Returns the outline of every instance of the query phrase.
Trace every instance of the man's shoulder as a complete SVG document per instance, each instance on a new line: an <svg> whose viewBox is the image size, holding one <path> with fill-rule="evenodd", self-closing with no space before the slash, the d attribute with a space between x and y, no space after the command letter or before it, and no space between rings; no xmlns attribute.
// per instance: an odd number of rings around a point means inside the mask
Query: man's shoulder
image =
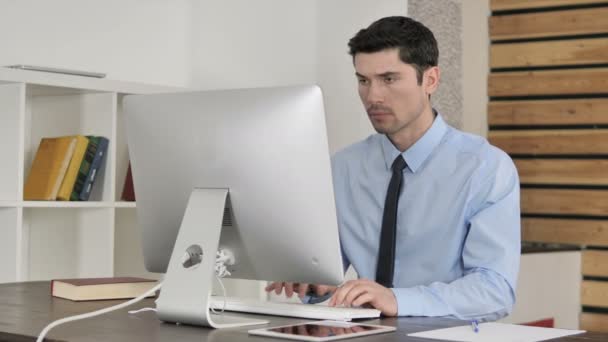
<svg viewBox="0 0 608 342"><path fill-rule="evenodd" d="M495 146L490 144L486 138L475 134L461 131L457 129L451 129L451 135L450 139L453 140L448 144L457 150L457 152L464 153L474 154L485 159L487 158L498 159L511 158L505 152Z"/></svg>
<svg viewBox="0 0 608 342"><path fill-rule="evenodd" d="M352 162L357 161L366 156L376 148L379 148L379 144L380 134L373 134L361 140L351 144L337 151L332 157L332 162L335 164L339 164Z"/></svg>
<svg viewBox="0 0 608 342"><path fill-rule="evenodd" d="M450 140L453 140L447 144L456 149L456 153L463 157L467 156L475 158L480 168L492 173L496 172L500 169L504 169L514 171L515 167L511 158L507 153L495 146L490 144L488 140L484 137L455 129L451 129L451 135Z"/></svg>

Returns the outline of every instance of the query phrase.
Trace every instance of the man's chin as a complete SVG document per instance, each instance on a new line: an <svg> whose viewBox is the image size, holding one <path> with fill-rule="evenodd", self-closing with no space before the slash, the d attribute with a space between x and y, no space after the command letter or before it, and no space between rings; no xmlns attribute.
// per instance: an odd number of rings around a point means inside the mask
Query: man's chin
<svg viewBox="0 0 608 342"><path fill-rule="evenodd" d="M387 134L391 131L386 127L385 127L378 125L372 125L376 132L380 134Z"/></svg>

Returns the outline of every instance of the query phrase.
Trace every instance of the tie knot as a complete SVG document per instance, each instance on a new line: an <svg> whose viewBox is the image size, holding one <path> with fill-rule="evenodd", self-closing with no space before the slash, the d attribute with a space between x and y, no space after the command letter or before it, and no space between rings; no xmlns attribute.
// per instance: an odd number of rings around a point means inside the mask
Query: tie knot
<svg viewBox="0 0 608 342"><path fill-rule="evenodd" d="M402 155L398 155L400 156L396 157L393 163L391 169L392 167L393 172L402 172L403 170L407 165L407 164L403 158Z"/></svg>

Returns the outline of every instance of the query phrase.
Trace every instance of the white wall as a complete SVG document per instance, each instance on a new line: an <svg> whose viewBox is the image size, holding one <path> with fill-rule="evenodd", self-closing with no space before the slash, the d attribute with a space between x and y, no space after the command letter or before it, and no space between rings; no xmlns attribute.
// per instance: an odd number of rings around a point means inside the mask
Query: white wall
<svg viewBox="0 0 608 342"><path fill-rule="evenodd" d="M107 77L113 79L178 86L186 86L190 81L190 44L191 24L188 16L191 6L190 0L57 0L51 1L29 0L0 0L0 39L2 46L0 57L0 66L16 64L28 64L94 71L107 73Z"/></svg>
<svg viewBox="0 0 608 342"><path fill-rule="evenodd" d="M257 0L253 1L235 0L206 0L194 2L192 14L193 29L192 52L193 87L199 89L211 89L276 86L309 83L315 83L316 30L315 1L287 0Z"/></svg>
<svg viewBox="0 0 608 342"><path fill-rule="evenodd" d="M510 315L500 321L507 323L527 323L549 318L554 318L554 324L556 328L569 329L578 329L579 325L581 282L581 251L562 251L560 252L530 253L522 255L516 293L516 302Z"/></svg>

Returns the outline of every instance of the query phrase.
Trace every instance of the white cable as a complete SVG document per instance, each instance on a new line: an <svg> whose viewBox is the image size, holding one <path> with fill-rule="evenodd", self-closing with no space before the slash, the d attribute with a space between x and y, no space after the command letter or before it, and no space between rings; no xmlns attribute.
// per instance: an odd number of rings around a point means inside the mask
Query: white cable
<svg viewBox="0 0 608 342"><path fill-rule="evenodd" d="M216 311L216 310L211 304L210 307L212 312L216 314L223 314L225 310L226 304L226 290L222 281L221 278L216 275L216 278L221 286L223 293L223 305L221 310L220 311Z"/></svg>
<svg viewBox="0 0 608 342"><path fill-rule="evenodd" d="M36 342L42 342L47 333L56 326L70 322L89 318L101 315L110 312L121 309L136 303L151 295L157 291L162 287L162 282L151 289L138 297L123 303L110 307L84 314L68 317L54 321L45 327L37 338Z"/></svg>
<svg viewBox="0 0 608 342"><path fill-rule="evenodd" d="M140 308L142 309L128 311L129 314L137 314L143 312L152 311L157 312L157 310L156 308L146 307L144 308Z"/></svg>
<svg viewBox="0 0 608 342"><path fill-rule="evenodd" d="M221 278L231 275L226 266L226 263L230 265L234 264L234 257L230 251L225 249L219 249L216 253L216 260L214 269L215 271L215 276L219 283L222 289L223 293L223 303L222 310L218 311L210 304L211 311L215 314L221 314L225 311L226 303L226 290Z"/></svg>

